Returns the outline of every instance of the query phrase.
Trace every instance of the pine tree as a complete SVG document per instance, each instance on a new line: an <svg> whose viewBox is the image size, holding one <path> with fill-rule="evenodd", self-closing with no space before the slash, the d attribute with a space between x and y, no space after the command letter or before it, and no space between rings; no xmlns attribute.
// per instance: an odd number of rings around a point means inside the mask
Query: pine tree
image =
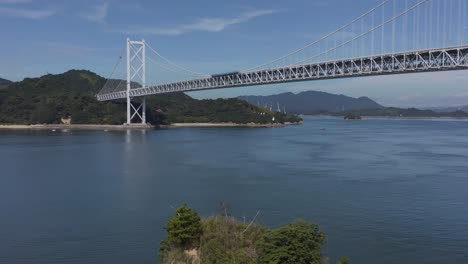
<svg viewBox="0 0 468 264"><path fill-rule="evenodd" d="M202 233L202 228L201 219L199 215L196 210L189 208L185 203L179 208L177 209L176 213L169 221L165 229L168 233L167 242L171 245L186 248L197 247L199 244L200 237Z"/></svg>

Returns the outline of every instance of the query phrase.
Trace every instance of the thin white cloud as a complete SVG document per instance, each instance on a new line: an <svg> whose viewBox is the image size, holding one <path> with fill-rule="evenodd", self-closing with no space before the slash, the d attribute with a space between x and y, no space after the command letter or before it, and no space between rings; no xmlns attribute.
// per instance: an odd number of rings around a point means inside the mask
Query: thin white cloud
<svg viewBox="0 0 468 264"><path fill-rule="evenodd" d="M56 11L50 10L40 10L32 9L16 8L4 7L0 7L0 16L18 17L21 18L32 19L37 20L45 18L52 16L56 14Z"/></svg>
<svg viewBox="0 0 468 264"><path fill-rule="evenodd" d="M106 1L101 4L92 7L88 12L84 13L81 14L81 17L91 22L96 23L105 24L106 22L107 14L108 16L109 1Z"/></svg>
<svg viewBox="0 0 468 264"><path fill-rule="evenodd" d="M219 32L225 30L227 27L246 22L255 18L276 13L276 10L258 10L245 12L236 17L232 18L225 18L221 17L215 18L202 18L192 23L173 27L163 28L136 28L120 31L119 32L127 34L150 35L163 35L174 36L196 31Z"/></svg>

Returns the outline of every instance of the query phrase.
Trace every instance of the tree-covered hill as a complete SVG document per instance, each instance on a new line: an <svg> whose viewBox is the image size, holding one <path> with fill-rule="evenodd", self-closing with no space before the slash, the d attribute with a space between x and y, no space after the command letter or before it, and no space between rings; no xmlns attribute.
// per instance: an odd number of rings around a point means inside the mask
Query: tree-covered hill
<svg viewBox="0 0 468 264"><path fill-rule="evenodd" d="M13 82L10 81L2 78L1 78L0 79L0 89L4 88Z"/></svg>
<svg viewBox="0 0 468 264"><path fill-rule="evenodd" d="M238 97L252 103L262 106L266 105L270 105L276 110L278 103L281 109L285 108L289 112L301 114L309 114L330 113L339 112L345 110L374 109L382 108L384 107L367 97L354 98L349 96L332 94L318 91L307 91L296 94L290 92L267 96L244 96Z"/></svg>
<svg viewBox="0 0 468 264"><path fill-rule="evenodd" d="M4 89L0 90L0 123L7 124L55 124L60 123L62 118L71 118L71 122L75 124L121 124L125 122L126 112L126 106L124 101L98 102L95 96L104 84L105 79L92 72L83 70L73 70L60 74L54 75L50 74L37 78L27 78L20 82L11 83ZM182 93L168 94L148 97L147 104L147 121L153 124L165 124L177 122L201 122L270 123L274 114L276 122L299 121L298 117L271 112L238 99L196 100Z"/></svg>
<svg viewBox="0 0 468 264"><path fill-rule="evenodd" d="M280 108L284 107L290 112L311 115L353 116L368 116L397 117L445 117L468 118L468 113L461 107L445 111L424 110L413 108L407 108L385 107L379 104L367 97L354 98L342 95L338 95L322 92L310 91L295 94L291 93L285 93L268 96L244 96L238 97L253 104L262 105L271 105L274 110L279 103Z"/></svg>
<svg viewBox="0 0 468 264"><path fill-rule="evenodd" d="M262 264L282 263L287 264L320 264L329 263L327 258L322 251L326 243L326 235L317 224L300 219L279 228L271 229L255 223L256 215L250 223L242 222L235 218L225 209L222 215L217 215L202 219L197 211L184 204L176 210L174 216L170 218L166 225L167 237L161 242L160 251L160 263L199 264L231 263ZM344 257L337 264L349 264L348 258Z"/></svg>

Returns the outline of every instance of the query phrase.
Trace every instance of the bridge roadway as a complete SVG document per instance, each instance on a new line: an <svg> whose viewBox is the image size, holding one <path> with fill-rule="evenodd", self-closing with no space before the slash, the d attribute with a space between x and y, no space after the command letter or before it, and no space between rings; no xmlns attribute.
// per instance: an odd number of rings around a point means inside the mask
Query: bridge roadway
<svg viewBox="0 0 468 264"><path fill-rule="evenodd" d="M134 88L129 91L131 97L135 97L176 92L183 92L236 87L303 81L307 81L340 78L345 78L382 75L439 71L457 70L468 69L468 46L460 46L441 49L422 50L341 60L299 65L293 65L285 67L247 72L235 73L199 79L189 80L153 86ZM109 93L96 95L99 101L106 101L126 98L127 94L127 90L122 90Z"/></svg>

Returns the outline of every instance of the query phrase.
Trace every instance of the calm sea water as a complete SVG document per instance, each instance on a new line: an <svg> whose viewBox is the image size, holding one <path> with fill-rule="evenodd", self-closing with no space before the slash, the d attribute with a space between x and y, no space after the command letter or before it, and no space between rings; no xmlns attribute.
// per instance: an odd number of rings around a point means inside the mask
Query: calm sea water
<svg viewBox="0 0 468 264"><path fill-rule="evenodd" d="M328 118L307 118L304 125L273 129L231 128L186 128L152 131L107 132L103 131L16 131L0 131L0 263L16 264L25 263L156 263L159 242L165 234L163 227L177 206L186 202L205 216L217 213L221 201L229 204L234 215L250 219L260 209L259 222L275 228L298 218L318 222L329 236L325 251L333 263L342 255L349 256L353 263L367 264L382 263L468 263L468 122L424 120L368 120L354 122Z"/></svg>

